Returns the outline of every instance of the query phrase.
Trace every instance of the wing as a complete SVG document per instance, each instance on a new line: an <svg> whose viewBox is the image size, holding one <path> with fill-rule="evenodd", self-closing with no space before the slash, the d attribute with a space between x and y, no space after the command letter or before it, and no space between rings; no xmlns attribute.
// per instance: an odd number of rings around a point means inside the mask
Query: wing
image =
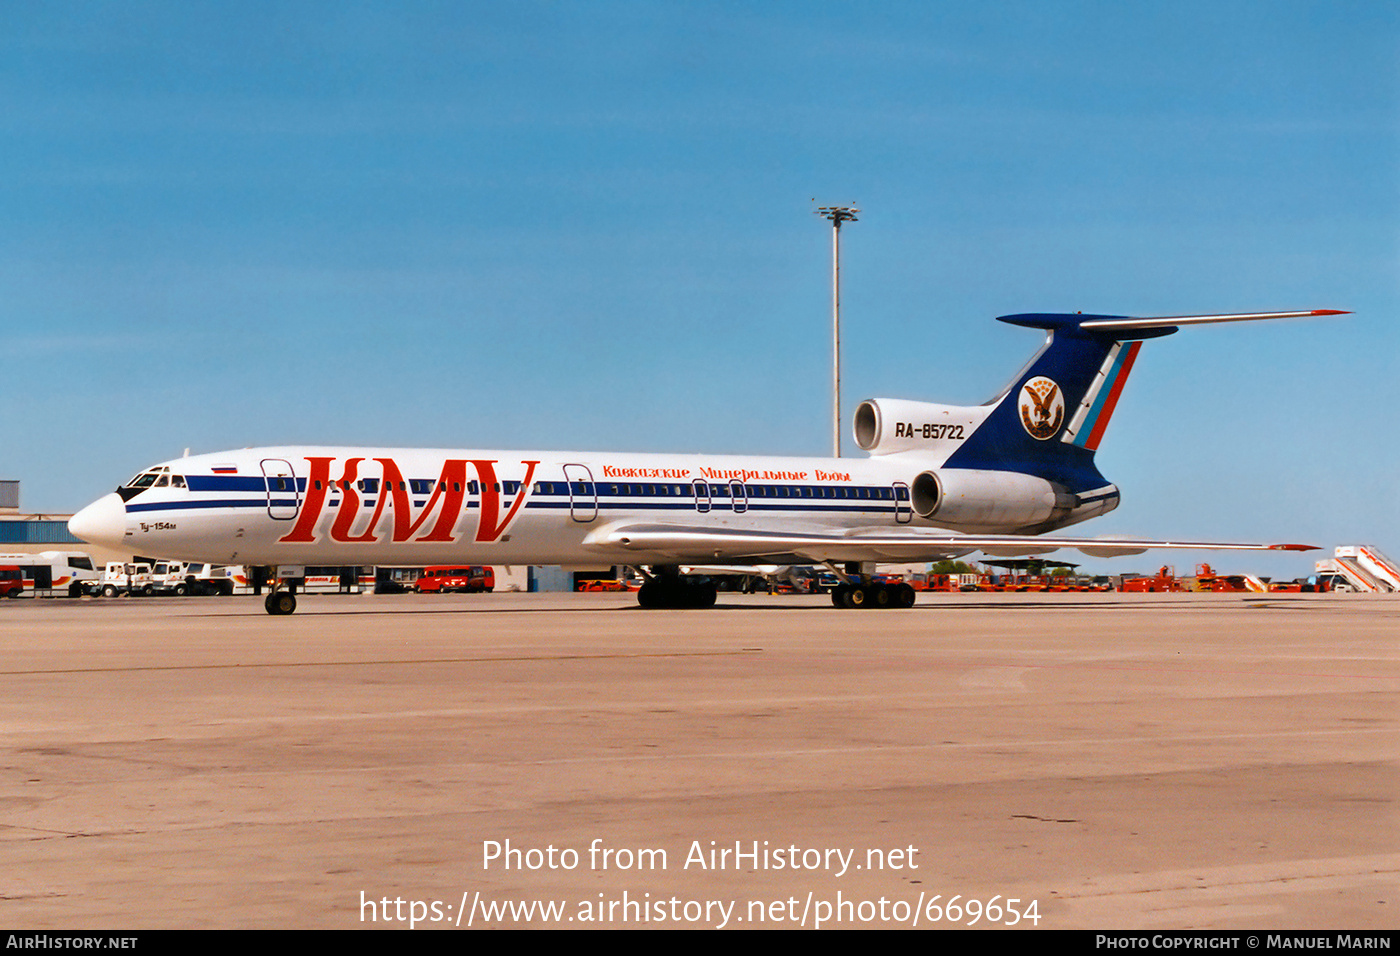
<svg viewBox="0 0 1400 956"><path fill-rule="evenodd" d="M583 545L603 556L615 557L621 563L674 563L697 564L709 562L804 563L859 561L923 561L957 557L977 550L999 557L1033 556L1071 547L1096 558L1136 554L1152 549L1269 550L1312 551L1316 546L1296 544L1264 544L1152 540L1132 538L1078 538L1055 535L966 535L934 530L871 528L836 531L773 531L711 528L656 524L626 524L596 530L586 537Z"/></svg>

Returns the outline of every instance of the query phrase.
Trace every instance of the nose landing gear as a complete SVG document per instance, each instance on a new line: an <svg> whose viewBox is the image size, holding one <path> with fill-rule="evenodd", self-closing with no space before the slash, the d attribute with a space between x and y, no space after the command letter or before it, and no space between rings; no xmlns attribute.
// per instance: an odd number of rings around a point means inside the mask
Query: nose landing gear
<svg viewBox="0 0 1400 956"><path fill-rule="evenodd" d="M289 585L283 585L278 574L278 568L274 566L269 569L270 590L264 602L266 612L270 615L278 616L291 615L296 609L297 603L293 587Z"/></svg>
<svg viewBox="0 0 1400 956"><path fill-rule="evenodd" d="M275 590L267 595L265 599L265 609L269 615L290 615L295 611L297 603L294 594L287 590Z"/></svg>

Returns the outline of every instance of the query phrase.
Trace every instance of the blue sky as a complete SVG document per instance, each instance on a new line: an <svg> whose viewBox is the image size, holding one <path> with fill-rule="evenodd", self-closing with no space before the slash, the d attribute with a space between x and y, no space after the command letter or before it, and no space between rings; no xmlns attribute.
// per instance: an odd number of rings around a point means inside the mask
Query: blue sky
<svg viewBox="0 0 1400 956"><path fill-rule="evenodd" d="M71 512L151 462L193 451L285 442L809 454L829 447L829 232L812 205L855 202L864 211L843 237L845 407L874 395L974 404L992 396L1038 345L1038 334L991 321L1024 310L1160 314L1312 308L1353 309L1346 319L1203 328L1147 344L1099 455L1100 469L1124 490L1123 506L1087 533L1374 544L1400 554L1400 441L1396 440L1400 201L1400 8L1392 3L212 3L88 2L0 5L0 284L6 315L2 477L20 479L25 510ZM1219 562L1290 576L1311 571L1311 557L1233 557Z"/></svg>

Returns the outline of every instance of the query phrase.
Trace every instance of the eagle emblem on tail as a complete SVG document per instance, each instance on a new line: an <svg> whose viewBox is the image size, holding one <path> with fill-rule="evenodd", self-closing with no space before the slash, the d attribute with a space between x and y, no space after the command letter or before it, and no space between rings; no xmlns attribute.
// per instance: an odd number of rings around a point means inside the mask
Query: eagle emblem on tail
<svg viewBox="0 0 1400 956"><path fill-rule="evenodd" d="M1022 387L1018 405L1022 424L1029 435L1038 440L1047 440L1057 433L1064 418L1064 402L1060 388L1054 381L1043 376L1029 379Z"/></svg>

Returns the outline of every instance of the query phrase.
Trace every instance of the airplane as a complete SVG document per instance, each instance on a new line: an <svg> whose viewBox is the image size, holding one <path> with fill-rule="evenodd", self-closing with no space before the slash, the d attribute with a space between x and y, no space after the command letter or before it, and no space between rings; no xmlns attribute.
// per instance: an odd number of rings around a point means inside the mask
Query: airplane
<svg viewBox="0 0 1400 956"><path fill-rule="evenodd" d="M1069 537L1058 531L1114 510L1120 490L1100 474L1093 460L1143 341L1199 324L1349 314L1334 309L1313 311L1154 317L1033 312L999 317L1003 322L1044 332L1044 345L1002 392L985 404L966 407L880 397L863 401L854 412L854 438L865 459L634 453L279 446L188 456L157 464L74 515L68 529L80 539L117 550L201 562L268 567L267 613L286 616L296 610L295 590L281 582L308 565L430 565L451 563L634 567L646 579L637 596L643 608L707 607L715 604L715 584L682 567L820 564L837 576L836 607L912 607L914 589L875 580L876 564L957 558L977 550L995 557L1029 557L1068 547L1102 558L1158 549L1312 550L1308 545Z"/></svg>

